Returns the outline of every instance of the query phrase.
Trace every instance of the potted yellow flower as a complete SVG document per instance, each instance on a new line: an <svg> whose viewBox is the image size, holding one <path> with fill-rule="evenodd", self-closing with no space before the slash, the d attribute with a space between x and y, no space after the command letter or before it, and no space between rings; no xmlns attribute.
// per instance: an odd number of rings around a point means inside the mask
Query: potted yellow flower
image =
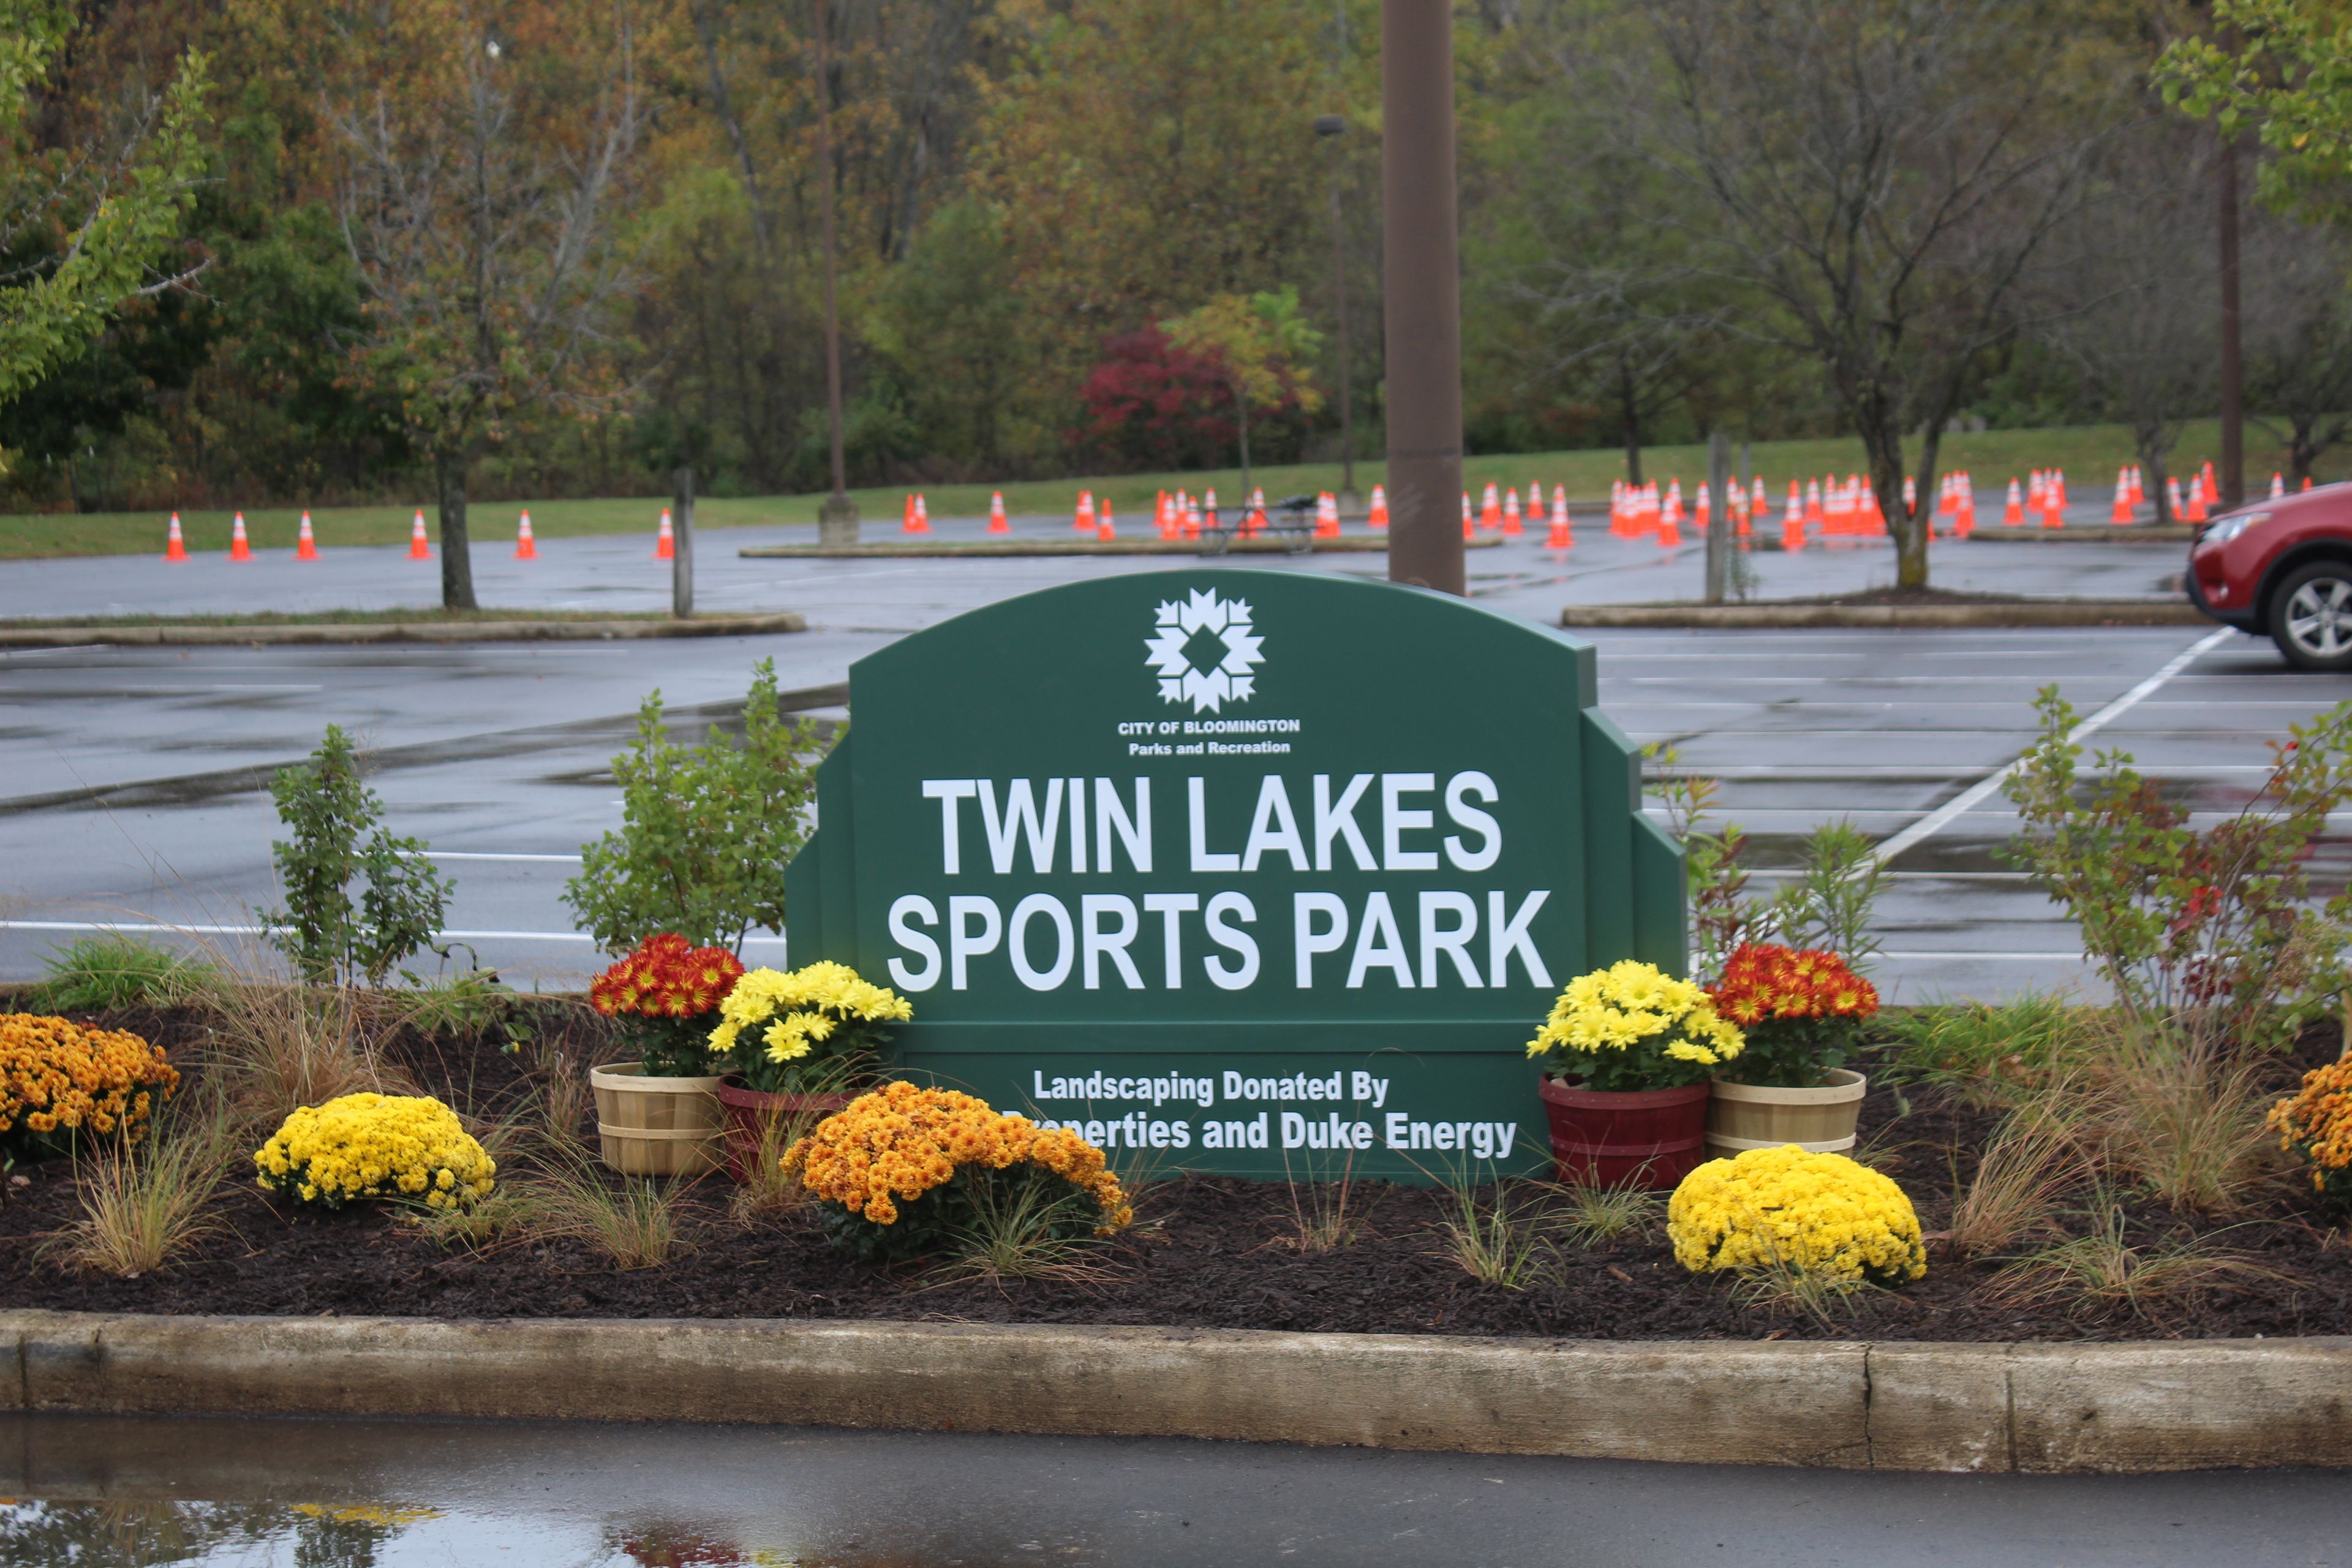
<svg viewBox="0 0 2352 1568"><path fill-rule="evenodd" d="M1539 1085L1559 1179L1576 1184L1671 1189L1700 1163L1711 1078L1719 1066L1738 1057L1745 1044L1739 1029L1718 1016L1706 989L1638 961L1627 960L1576 978L1567 986L1527 1049L1547 1068Z"/></svg>
<svg viewBox="0 0 2352 1568"><path fill-rule="evenodd" d="M756 968L737 982L719 1009L719 1021L709 1036L710 1053L724 1073L717 1093L727 1118L728 1163L737 1181L748 1181L776 1123L793 1116L830 1115L849 1103L855 1090L877 1080L888 1040L888 1025L911 1017L911 1005L896 993L866 981L852 967L826 960L789 972Z"/></svg>

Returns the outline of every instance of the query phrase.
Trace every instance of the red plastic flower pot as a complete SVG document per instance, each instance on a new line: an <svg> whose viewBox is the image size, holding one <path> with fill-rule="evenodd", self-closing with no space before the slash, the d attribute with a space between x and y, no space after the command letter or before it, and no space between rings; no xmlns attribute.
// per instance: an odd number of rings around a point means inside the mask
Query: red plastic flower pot
<svg viewBox="0 0 2352 1568"><path fill-rule="evenodd" d="M731 1074L719 1084L716 1093L724 1113L727 1165L730 1176L739 1184L747 1184L759 1162L763 1141L772 1123L792 1117L811 1115L817 1120L842 1110L856 1097L854 1092L811 1094L761 1091L749 1089Z"/></svg>
<svg viewBox="0 0 2352 1568"><path fill-rule="evenodd" d="M1670 1190L1705 1160L1704 1137L1711 1084L1705 1082L1670 1089L1633 1091L1603 1091L1559 1083L1547 1077L1539 1081L1559 1179L1570 1184Z"/></svg>

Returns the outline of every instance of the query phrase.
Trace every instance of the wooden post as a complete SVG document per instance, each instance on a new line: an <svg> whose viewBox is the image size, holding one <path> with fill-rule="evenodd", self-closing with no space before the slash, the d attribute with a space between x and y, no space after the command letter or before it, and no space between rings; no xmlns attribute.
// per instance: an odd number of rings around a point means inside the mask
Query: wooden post
<svg viewBox="0 0 2352 1568"><path fill-rule="evenodd" d="M674 471L673 524L674 544L673 574L673 616L682 619L693 616L693 516L694 496L693 470L690 466L681 466Z"/></svg>
<svg viewBox="0 0 2352 1568"><path fill-rule="evenodd" d="M1706 605L1721 605L1725 596L1728 553L1733 544L1731 509L1728 503L1729 468L1727 441L1719 428L1710 434L1708 479L1711 509L1706 540L1704 599Z"/></svg>

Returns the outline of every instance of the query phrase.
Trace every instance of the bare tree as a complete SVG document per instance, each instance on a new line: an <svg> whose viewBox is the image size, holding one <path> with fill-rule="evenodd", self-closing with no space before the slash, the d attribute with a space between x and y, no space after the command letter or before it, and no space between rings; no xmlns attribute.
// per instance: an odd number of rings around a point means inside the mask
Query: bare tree
<svg viewBox="0 0 2352 1568"><path fill-rule="evenodd" d="M444 606L475 607L466 507L469 468L517 420L545 405L589 414L615 401L605 334L612 309L635 281L617 221L643 122L636 79L634 24L626 0L576 0L531 14L533 31L517 33L464 0L404 0L400 6L352 14L352 25L331 36L335 68L322 72L321 111L339 134L338 196L342 235L365 287L371 334L353 357L360 374L396 399L404 426L434 466L442 543Z"/></svg>
<svg viewBox="0 0 2352 1568"><path fill-rule="evenodd" d="M2217 395L2217 321L2211 308L2218 269L2210 248L2195 241L2210 222L2213 151L2210 140L2187 125L2149 119L2105 144L2096 161L2093 198L2052 245L2043 276L2026 297L2049 313L2040 332L2075 368L2107 415L2128 426L2161 523L2173 521L2168 488L2168 455L2188 418L2210 413Z"/></svg>
<svg viewBox="0 0 2352 1568"><path fill-rule="evenodd" d="M2091 154L2114 115L2121 72L2103 77L2085 21L2063 5L2021 6L2009 0L1658 0L1651 10L1664 62L1663 91L1623 106L1644 119L1657 156L1696 190L1700 219L1723 241L1720 265L1753 284L1770 303L1750 330L1815 358L1868 459L1898 548L1898 586L1925 588L1939 435L1973 390L1987 353L2014 329L2010 308L2025 270L2050 236L2079 208ZM1916 505L1903 508L1904 438L1920 433Z"/></svg>
<svg viewBox="0 0 2352 1568"><path fill-rule="evenodd" d="M2300 487L2321 456L2352 437L2352 251L2340 229L2296 222L2293 217L2256 213L2244 229L2246 395L2252 418L2287 449L2290 484Z"/></svg>

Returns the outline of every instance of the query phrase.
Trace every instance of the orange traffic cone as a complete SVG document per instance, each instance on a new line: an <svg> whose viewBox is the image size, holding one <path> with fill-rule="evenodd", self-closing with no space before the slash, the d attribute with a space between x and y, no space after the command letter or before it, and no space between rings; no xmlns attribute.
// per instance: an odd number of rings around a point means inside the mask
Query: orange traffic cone
<svg viewBox="0 0 2352 1568"><path fill-rule="evenodd" d="M1570 518L1563 485L1556 484L1553 493L1547 547L1554 549L1572 549L1573 542Z"/></svg>
<svg viewBox="0 0 2352 1568"><path fill-rule="evenodd" d="M1783 550L1793 552L1802 550L1804 543L1804 511L1800 482L1792 479L1790 483L1789 497L1782 525Z"/></svg>
<svg viewBox="0 0 2352 1568"><path fill-rule="evenodd" d="M672 516L669 509L664 508L660 514L656 542L653 558L659 560L675 560L675 538Z"/></svg>
<svg viewBox="0 0 2352 1568"><path fill-rule="evenodd" d="M902 533L911 534L916 531L914 495L908 492L902 500Z"/></svg>
<svg viewBox="0 0 2352 1568"><path fill-rule="evenodd" d="M2133 512L2129 498L2130 492L2127 472L2119 468L2116 482L2111 511L2110 526L2128 526L2133 521Z"/></svg>
<svg viewBox="0 0 2352 1568"><path fill-rule="evenodd" d="M311 519L306 509L301 512L299 526L296 559L301 561L315 561L320 558L316 546Z"/></svg>
<svg viewBox="0 0 2352 1568"><path fill-rule="evenodd" d="M2218 504L2220 498L2212 462L2209 460L2203 464L2200 475L2195 482L2200 491L2199 498L2207 508Z"/></svg>
<svg viewBox="0 0 2352 1568"><path fill-rule="evenodd" d="M2307 474L2301 482L2300 490L2308 492L2313 487L2313 479Z"/></svg>
<svg viewBox="0 0 2352 1568"><path fill-rule="evenodd" d="M1318 493L1317 506L1318 510L1317 536L1324 538L1339 538L1342 533L1336 496L1327 491Z"/></svg>
<svg viewBox="0 0 2352 1568"><path fill-rule="evenodd" d="M1107 496L1099 505L1097 515L1096 538L1099 541L1111 541L1117 538L1111 503ZM921 499L918 497L919 519L922 519L924 531L928 531L928 522L923 514Z"/></svg>
<svg viewBox="0 0 2352 1568"><path fill-rule="evenodd" d="M232 561L248 561L252 559L245 521L240 510L234 515L231 544L228 558Z"/></svg>
<svg viewBox="0 0 2352 1568"><path fill-rule="evenodd" d="M1371 491L1368 524L1373 530L1385 530L1389 525L1390 519L1388 504L1383 486L1376 483Z"/></svg>
<svg viewBox="0 0 2352 1568"><path fill-rule="evenodd" d="M2005 527L2021 526L2024 520L2022 495L2020 481L2013 476L2009 484L2002 522Z"/></svg>
<svg viewBox="0 0 2352 1568"><path fill-rule="evenodd" d="M2204 486L2200 478L2192 476L2189 488L2188 505L2181 516L2181 521L2192 525L2201 525L2210 520L2209 503Z"/></svg>
<svg viewBox="0 0 2352 1568"><path fill-rule="evenodd" d="M420 509L414 514L408 556L411 560L428 560L432 558L425 524Z"/></svg>
<svg viewBox="0 0 2352 1568"><path fill-rule="evenodd" d="M537 559L534 536L529 514L526 509L520 513L514 558L520 560Z"/></svg>
<svg viewBox="0 0 2352 1568"><path fill-rule="evenodd" d="M1958 503L1956 517L1956 532L1958 537L1967 538L1972 534L1975 520L1975 502L1972 478L1965 472L1953 476Z"/></svg>
<svg viewBox="0 0 2352 1568"><path fill-rule="evenodd" d="M928 517L928 508L927 498L920 492L917 492L914 498L914 532L928 535L930 531Z"/></svg>
<svg viewBox="0 0 2352 1568"><path fill-rule="evenodd" d="M992 492L987 532L997 534L1008 533L1010 530L1003 500L1001 492Z"/></svg>
<svg viewBox="0 0 2352 1568"><path fill-rule="evenodd" d="M1091 491L1082 491L1077 502L1074 516L1074 531L1091 534L1097 531L1097 519L1094 499ZM1213 508L1213 491L1210 505Z"/></svg>
<svg viewBox="0 0 2352 1568"><path fill-rule="evenodd" d="M1749 498L1747 513L1741 518L1738 531L1741 538L1749 537L1751 531L1751 522L1764 521L1769 515L1769 500L1760 473L1754 478L1752 492Z"/></svg>
<svg viewBox="0 0 2352 1568"><path fill-rule="evenodd" d="M2170 516L2176 521L2187 521L2180 483L2179 476L2170 476L2167 489ZM2193 490L2196 482L2192 479L2191 483Z"/></svg>
<svg viewBox="0 0 2352 1568"><path fill-rule="evenodd" d="M1480 527L1491 531L1500 528L1503 521L1497 486L1490 481L1485 487L1478 521Z"/></svg>
<svg viewBox="0 0 2352 1568"><path fill-rule="evenodd" d="M1702 537L1706 536L1709 529L1711 518L1711 497L1708 483L1703 479L1697 486L1693 514L1694 530Z"/></svg>
<svg viewBox="0 0 2352 1568"><path fill-rule="evenodd" d="M1517 489L1514 487L1507 491L1502 512L1500 526L1502 532L1507 536L1520 536L1523 532L1522 514Z"/></svg>
<svg viewBox="0 0 2352 1568"><path fill-rule="evenodd" d="M1462 493L1462 520L1463 536L1465 542L1475 538L1475 523L1469 498L1466 490Z"/></svg>
<svg viewBox="0 0 2352 1568"><path fill-rule="evenodd" d="M1679 505L1675 504L1666 512L1662 514L1657 530L1659 542L1662 548L1675 549L1680 547L1682 541L1679 526Z"/></svg>
<svg viewBox="0 0 2352 1568"><path fill-rule="evenodd" d="M2054 476L2045 479L2042 489L2041 525L2047 530L2063 528L2063 488Z"/></svg>
<svg viewBox="0 0 2352 1568"><path fill-rule="evenodd" d="M181 521L177 513L173 512L170 516L167 537L167 545L163 559L168 562L184 562L189 559L184 544Z"/></svg>
<svg viewBox="0 0 2352 1568"><path fill-rule="evenodd" d="M1819 479L1809 479L1807 483L1804 497L1804 508L1802 520L1809 528L1819 530L1824 528L1826 520L1822 503L1822 488Z"/></svg>
<svg viewBox="0 0 2352 1568"><path fill-rule="evenodd" d="M2274 470L2268 499L2275 500L2281 498L2286 493L2282 475Z"/></svg>
<svg viewBox="0 0 2352 1568"><path fill-rule="evenodd" d="M2131 503L2135 508L2146 504L2147 499L2145 491L2142 468L2138 463L2129 464L2129 492Z"/></svg>

